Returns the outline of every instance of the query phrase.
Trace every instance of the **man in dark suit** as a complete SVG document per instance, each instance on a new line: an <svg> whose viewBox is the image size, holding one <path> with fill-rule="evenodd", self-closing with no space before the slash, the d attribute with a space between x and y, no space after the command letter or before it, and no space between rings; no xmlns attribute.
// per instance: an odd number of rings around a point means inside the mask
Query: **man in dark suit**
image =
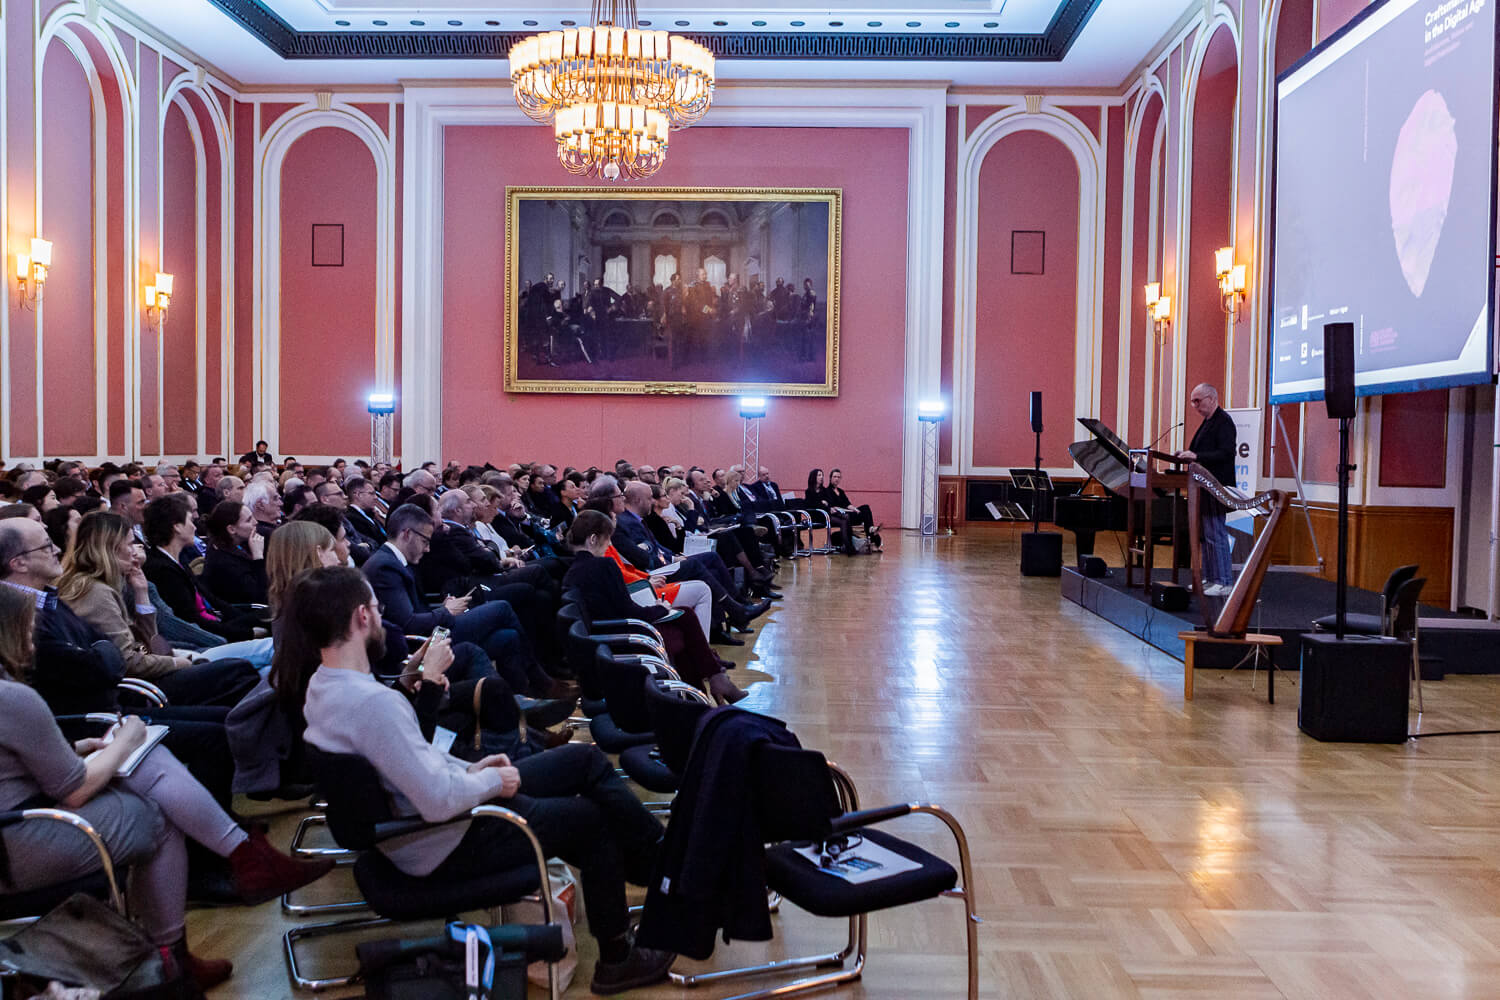
<svg viewBox="0 0 1500 1000"><path fill-rule="evenodd" d="M364 564L381 543L368 538L358 532L347 515L349 507L348 498L343 487L336 481L326 480L319 483L312 491L315 499L313 506L321 506L329 508L337 514L337 526L342 527L352 560L357 567Z"/></svg>
<svg viewBox="0 0 1500 1000"><path fill-rule="evenodd" d="M348 504L345 514L354 531L370 544L372 549L377 548L387 540L387 533L374 512L377 506L377 494L375 486L366 478L359 476L351 476L345 481L344 489Z"/></svg>
<svg viewBox="0 0 1500 1000"><path fill-rule="evenodd" d="M417 566L417 577L424 591L444 593L473 592L473 606L497 600L509 603L534 646L545 655L556 658L555 626L560 588L555 577L539 563L524 565L513 559L501 559L472 533L476 504L464 489L450 490L438 499L439 515L444 519L432 536L430 549Z"/></svg>
<svg viewBox="0 0 1500 1000"><path fill-rule="evenodd" d="M1177 452L1178 457L1195 461L1225 486L1234 487L1236 480L1234 462L1237 436L1234 422L1220 406L1216 388L1205 383L1193 388L1189 402L1193 409L1203 418L1187 449ZM1204 591L1205 596L1221 596L1230 589L1233 579L1230 542L1225 521L1226 510L1210 497L1205 497L1200 510Z"/></svg>
<svg viewBox="0 0 1500 1000"><path fill-rule="evenodd" d="M448 628L455 643L470 642L482 648L494 664L475 664L473 678L497 672L515 692L533 692L539 697L546 697L558 687L537 662L524 639L522 625L511 606L501 599L470 609L470 596L447 597L437 608L426 604L419 591L413 567L420 562L430 546L433 528L432 517L415 505L403 505L392 511L386 521L388 540L361 568L383 608L382 616L409 634L427 635L439 625ZM461 667L456 662L447 675L454 680L471 679L470 675L453 673Z"/></svg>
<svg viewBox="0 0 1500 1000"><path fill-rule="evenodd" d="M742 626L769 610L770 600L750 605L743 604L734 595L734 584L721 558L714 552L679 558L661 545L643 522L643 516L650 511L653 499L651 485L638 482L627 483L623 492L624 510L617 510L613 545L637 569L650 573L675 562L680 566L673 576L677 580L700 580L708 585L713 599L714 621L726 615L732 624Z"/></svg>

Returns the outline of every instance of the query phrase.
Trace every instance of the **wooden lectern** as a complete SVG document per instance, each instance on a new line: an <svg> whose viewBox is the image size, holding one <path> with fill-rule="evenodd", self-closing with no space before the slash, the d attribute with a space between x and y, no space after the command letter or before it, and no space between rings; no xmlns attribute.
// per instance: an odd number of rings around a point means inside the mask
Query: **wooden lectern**
<svg viewBox="0 0 1500 1000"><path fill-rule="evenodd" d="M1170 519L1172 526L1172 583L1178 582L1177 551L1177 496L1189 485L1188 475L1183 469L1188 460L1147 448L1130 450L1130 474L1128 492L1127 536L1129 545L1126 563L1126 588L1134 587L1134 572L1138 557L1144 576L1142 587L1150 594L1154 559L1153 526L1155 522L1153 504L1158 500L1166 500L1170 505Z"/></svg>

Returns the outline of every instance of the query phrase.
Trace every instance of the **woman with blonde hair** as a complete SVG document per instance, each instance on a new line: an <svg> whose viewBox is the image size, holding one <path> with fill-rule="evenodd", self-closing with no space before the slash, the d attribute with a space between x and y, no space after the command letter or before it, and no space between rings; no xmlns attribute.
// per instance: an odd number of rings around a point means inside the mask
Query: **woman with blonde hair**
<svg viewBox="0 0 1500 1000"><path fill-rule="evenodd" d="M200 655L201 663L176 652L157 633L156 612L143 569L145 558L144 546L135 538L129 522L121 515L99 510L82 518L74 542L63 561L57 595L71 610L110 640L124 659L127 675L152 681L166 693L173 704L194 705L218 704L233 706L258 680L256 669L243 659L232 658L213 663L213 650ZM129 589L129 606L124 592Z"/></svg>
<svg viewBox="0 0 1500 1000"><path fill-rule="evenodd" d="M269 603L273 620L279 617L296 578L306 570L341 564L335 549L335 539L326 528L313 521L290 521L277 528L271 535L267 545L266 557Z"/></svg>
<svg viewBox="0 0 1500 1000"><path fill-rule="evenodd" d="M132 912L158 947L170 969L180 969L202 991L228 979L233 969L227 960L203 960L189 953L184 936L188 870L185 837L228 860L235 888L243 902L254 905L307 884L330 870L332 862L297 862L273 849L261 834L247 835L164 745L151 748L127 777L116 777L117 768L147 739L148 731L140 717L124 717L105 737L68 742L41 696L21 679L31 669L36 601L19 588L0 587L0 716L7 721L0 731L0 811L55 804L81 815L101 835L115 866L130 866ZM58 824L26 823L0 832L0 883L7 892L21 892L88 875L99 868L100 859L88 842Z"/></svg>

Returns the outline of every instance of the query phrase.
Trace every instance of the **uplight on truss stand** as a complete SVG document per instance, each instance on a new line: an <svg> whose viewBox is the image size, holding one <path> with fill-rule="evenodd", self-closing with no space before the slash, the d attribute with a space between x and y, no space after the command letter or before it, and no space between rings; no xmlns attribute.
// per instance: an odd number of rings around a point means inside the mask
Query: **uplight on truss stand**
<svg viewBox="0 0 1500 1000"><path fill-rule="evenodd" d="M759 467L760 421L765 417L767 409L767 401L765 397L755 396L743 396L738 399L738 414L744 421L744 429L742 455L742 468L750 475L757 475Z"/></svg>
<svg viewBox="0 0 1500 1000"><path fill-rule="evenodd" d="M941 400L919 401L917 416L922 425L922 454L920 524L921 534L925 537L935 536L937 532L938 460L939 426L946 416L946 404Z"/></svg>
<svg viewBox="0 0 1500 1000"><path fill-rule="evenodd" d="M385 463L389 465L392 461L393 441L393 417L396 406L395 396L391 393L372 393L367 398L367 409L371 419L371 464Z"/></svg>

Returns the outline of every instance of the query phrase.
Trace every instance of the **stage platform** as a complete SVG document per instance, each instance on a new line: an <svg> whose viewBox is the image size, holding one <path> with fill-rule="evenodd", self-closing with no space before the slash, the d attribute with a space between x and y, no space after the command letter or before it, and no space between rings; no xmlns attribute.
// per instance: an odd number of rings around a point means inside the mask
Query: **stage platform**
<svg viewBox="0 0 1500 1000"><path fill-rule="evenodd" d="M1203 626L1196 594L1185 612L1170 612L1152 608L1141 586L1126 590L1124 568L1112 567L1108 577L1089 579L1073 568L1064 568L1060 582L1063 596L1177 659L1184 658L1184 645L1177 632ZM1311 620L1334 612L1336 589L1334 582L1303 573L1267 572L1250 626L1254 631L1278 635L1286 644L1273 650L1278 669L1298 670L1302 634L1311 630ZM1500 674L1500 625L1424 605L1419 610L1423 679L1440 680L1445 673ZM1234 648L1207 647L1199 644L1197 666L1210 669L1232 667L1244 652ZM1347 609L1352 613L1380 614L1381 594L1350 588ZM1156 569L1153 580L1170 581L1170 569ZM1183 569L1178 581L1186 585L1191 575Z"/></svg>

